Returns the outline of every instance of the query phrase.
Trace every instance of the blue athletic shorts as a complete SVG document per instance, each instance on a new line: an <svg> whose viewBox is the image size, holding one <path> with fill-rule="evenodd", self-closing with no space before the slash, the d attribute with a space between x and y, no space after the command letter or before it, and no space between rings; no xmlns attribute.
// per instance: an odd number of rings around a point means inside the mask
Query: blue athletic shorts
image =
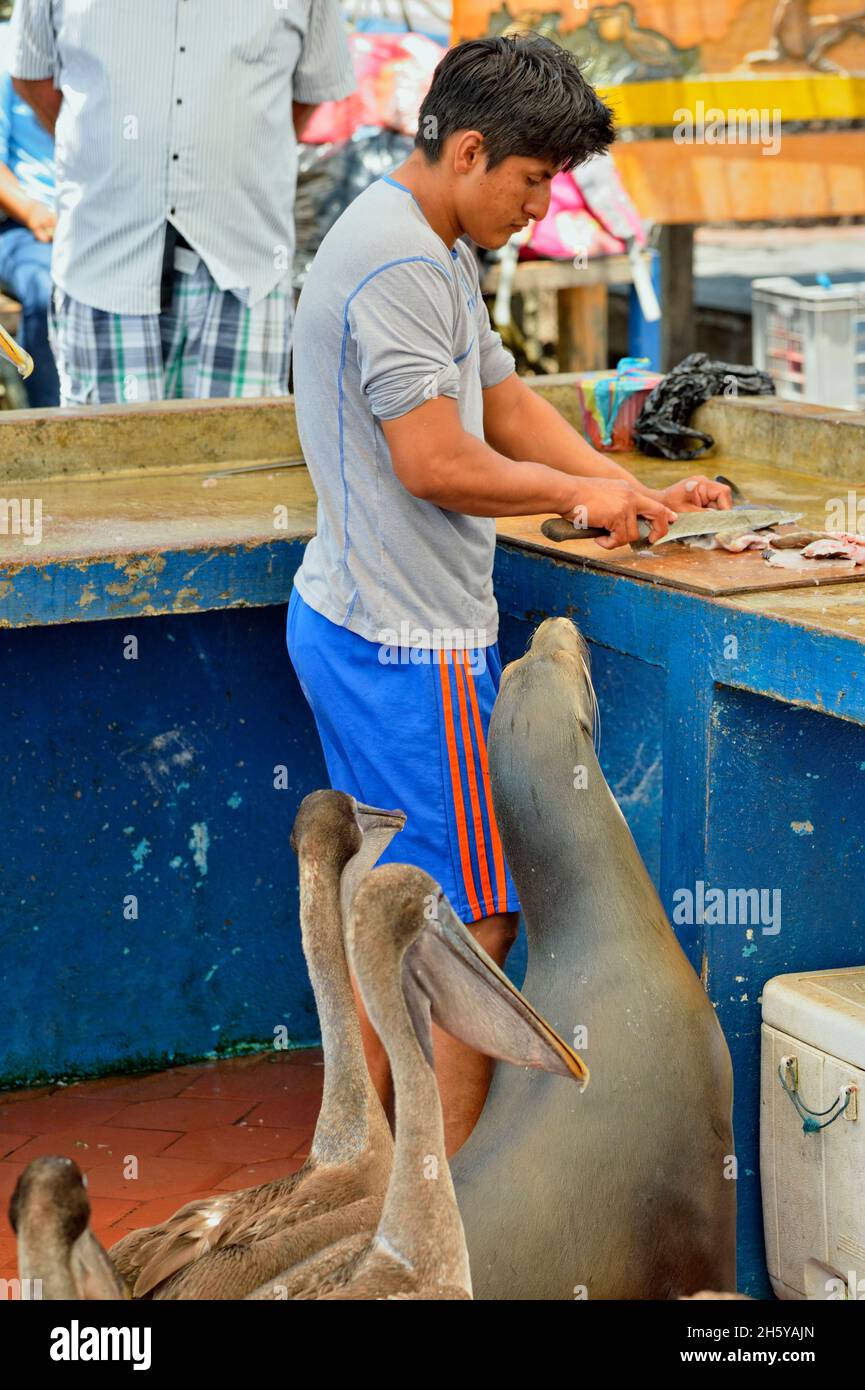
<svg viewBox="0 0 865 1390"><path fill-rule="evenodd" d="M463 652L431 652L413 648L384 648L334 623L311 608L293 589L288 611L287 640L289 654L316 722L332 786L376 807L404 810L407 825L394 839L380 862L408 862L421 867L439 883L459 917L468 924L498 912L519 911L518 898L505 861L493 814L486 750L487 730L502 671L497 645Z"/></svg>

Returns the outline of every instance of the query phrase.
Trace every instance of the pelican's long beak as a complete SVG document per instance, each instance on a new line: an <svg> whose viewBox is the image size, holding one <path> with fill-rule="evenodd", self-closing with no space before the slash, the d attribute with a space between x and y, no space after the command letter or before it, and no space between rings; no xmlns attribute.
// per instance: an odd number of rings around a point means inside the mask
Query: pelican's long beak
<svg viewBox="0 0 865 1390"><path fill-rule="evenodd" d="M356 890L360 883L375 866L395 835L404 828L406 814L400 810L385 810L356 802L355 816L363 837L361 847L345 866L340 879L340 899L343 922L347 921L348 913Z"/></svg>
<svg viewBox="0 0 865 1390"><path fill-rule="evenodd" d="M3 352L16 367L21 377L27 379L34 369L34 363L32 358L0 324L0 348Z"/></svg>
<svg viewBox="0 0 865 1390"><path fill-rule="evenodd" d="M588 1084L589 1072L581 1058L545 1021L480 946L441 893L422 931L406 952L405 966L430 1003L432 1018L440 1027L477 1051L519 1066L531 1067L570 1077L579 1082L581 1091Z"/></svg>

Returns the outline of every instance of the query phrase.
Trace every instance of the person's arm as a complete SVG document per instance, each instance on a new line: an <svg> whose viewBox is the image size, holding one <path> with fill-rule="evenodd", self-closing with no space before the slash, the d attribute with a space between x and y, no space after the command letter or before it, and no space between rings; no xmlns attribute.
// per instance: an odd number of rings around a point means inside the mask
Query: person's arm
<svg viewBox="0 0 865 1390"><path fill-rule="evenodd" d="M304 103L297 101L293 101L293 123L297 140L299 141L303 139L303 133L316 109L316 103Z"/></svg>
<svg viewBox="0 0 865 1390"><path fill-rule="evenodd" d="M552 513L571 517L579 509L587 524L607 528L611 537L600 542L608 549L639 540L638 519L641 515L652 522L651 542L661 538L675 514L663 503L626 479L579 477L531 459L516 460L496 451L491 445L464 430L456 401L445 395L422 404L398 418L381 420L396 476L412 495L445 509L469 515L498 517Z"/></svg>
<svg viewBox="0 0 865 1390"><path fill-rule="evenodd" d="M634 486L639 485L638 479L621 465L592 447L551 404L530 387L514 372L502 382L484 391L484 426L486 438L497 449L508 457L522 457L527 452L565 473L586 476L617 478Z"/></svg>
<svg viewBox="0 0 865 1390"><path fill-rule="evenodd" d="M53 134L63 95L55 88L53 79L57 69L56 41L51 0L16 0L10 27L8 64L15 90L31 107L44 127Z"/></svg>
<svg viewBox="0 0 865 1390"><path fill-rule="evenodd" d="M663 502L677 511L692 510L704 507L730 508L732 504L730 489L700 474L694 474L665 489L654 489L644 484L620 464L592 447L551 404L530 387L513 372L502 381L484 391L484 427L487 440L501 453L511 458L533 457L565 473L585 477L618 479Z"/></svg>
<svg viewBox="0 0 865 1390"><path fill-rule="evenodd" d="M31 107L37 118L50 135L54 135L56 122L62 102L62 93L55 88L51 78L34 80L13 77L13 85L15 90Z"/></svg>
<svg viewBox="0 0 865 1390"><path fill-rule="evenodd" d="M47 242L53 240L56 217L52 210L45 205L26 196L18 179L4 163L0 163L0 209L30 229L38 241Z"/></svg>
<svg viewBox="0 0 865 1390"><path fill-rule="evenodd" d="M13 102L14 98L11 79L5 72L0 78L0 210L29 228L40 241L52 241L55 221L53 212L43 204L29 198L20 182L8 164Z"/></svg>

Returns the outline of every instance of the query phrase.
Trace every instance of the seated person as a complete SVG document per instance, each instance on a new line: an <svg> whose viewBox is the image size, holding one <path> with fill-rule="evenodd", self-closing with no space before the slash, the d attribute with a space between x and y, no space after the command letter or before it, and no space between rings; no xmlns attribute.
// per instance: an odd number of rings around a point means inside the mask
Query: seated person
<svg viewBox="0 0 865 1390"><path fill-rule="evenodd" d="M14 92L3 58L2 41L9 26L3 23L0 27L0 286L23 305L17 339L34 359L34 371L25 384L29 406L36 408L59 405L59 385L56 367L48 339L47 313L52 286L50 265L55 221L54 210L54 145L52 136L42 127L28 104Z"/></svg>

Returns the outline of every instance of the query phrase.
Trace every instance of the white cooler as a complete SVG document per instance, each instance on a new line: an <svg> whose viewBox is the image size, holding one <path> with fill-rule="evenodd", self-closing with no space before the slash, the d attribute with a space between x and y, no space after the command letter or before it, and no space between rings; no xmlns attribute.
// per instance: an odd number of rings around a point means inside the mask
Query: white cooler
<svg viewBox="0 0 865 1390"><path fill-rule="evenodd" d="M767 1264L774 1290L781 1299L865 1299L865 966L847 969L783 975L769 980L762 993L761 1178ZM803 1133L803 1119L783 1087L778 1070L806 1112L829 1112L807 1121L822 1128ZM846 1099L846 1110L837 1114Z"/></svg>

